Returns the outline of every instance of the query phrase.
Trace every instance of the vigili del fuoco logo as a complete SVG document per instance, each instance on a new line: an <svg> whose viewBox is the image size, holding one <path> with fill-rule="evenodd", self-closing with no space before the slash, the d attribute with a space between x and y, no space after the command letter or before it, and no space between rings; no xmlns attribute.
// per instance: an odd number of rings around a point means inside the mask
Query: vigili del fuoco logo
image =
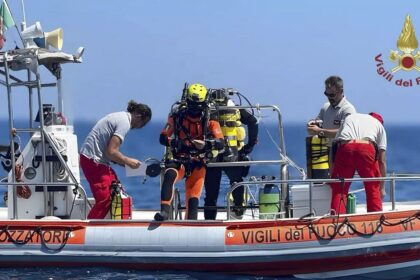
<svg viewBox="0 0 420 280"><path fill-rule="evenodd" d="M420 67L415 63L420 62L420 52L418 49L418 43L413 25L410 16L407 15L400 35L397 41L397 50L391 50L388 59L395 65L391 70L384 68L384 57L379 53L375 58L377 69L377 73L389 82L393 82L395 85L403 87L411 87L420 85L420 76L413 78L399 78L395 76L397 72L403 71L407 72L411 71L416 72L420 72Z"/></svg>

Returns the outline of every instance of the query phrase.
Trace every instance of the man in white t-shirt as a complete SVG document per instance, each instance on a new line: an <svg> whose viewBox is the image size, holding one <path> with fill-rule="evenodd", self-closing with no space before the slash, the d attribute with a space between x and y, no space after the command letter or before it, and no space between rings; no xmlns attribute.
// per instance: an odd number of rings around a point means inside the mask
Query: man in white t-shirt
<svg viewBox="0 0 420 280"><path fill-rule="evenodd" d="M346 117L336 136L336 140L337 150L335 156L334 165L331 177L332 179L341 178L352 178L356 170L361 178L376 177L386 177L386 161L385 154L387 146L387 139L385 130L383 126L383 119L378 113L370 113L368 114L352 114ZM382 199L385 195L384 185L384 181L364 181L366 196L367 208L367 212L382 211ZM332 193L331 207L337 214L346 213L347 196L351 182L347 182L343 184L339 183L331 183Z"/></svg>

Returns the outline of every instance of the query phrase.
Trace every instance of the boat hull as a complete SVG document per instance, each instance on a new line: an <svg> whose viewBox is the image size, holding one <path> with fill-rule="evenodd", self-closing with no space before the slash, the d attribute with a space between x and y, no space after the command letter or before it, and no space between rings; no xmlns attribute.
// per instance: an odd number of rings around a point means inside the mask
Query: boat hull
<svg viewBox="0 0 420 280"><path fill-rule="evenodd" d="M303 278L331 277L357 275L404 269L406 274L420 269L420 222L417 218L418 211L401 211L397 212L356 215L350 215L338 218L320 218L316 220L306 220L288 219L273 221L176 221L160 223L148 221L91 221L69 220L30 220L0 221L0 267L33 266L101 266L148 270L184 270L271 276L293 275Z"/></svg>

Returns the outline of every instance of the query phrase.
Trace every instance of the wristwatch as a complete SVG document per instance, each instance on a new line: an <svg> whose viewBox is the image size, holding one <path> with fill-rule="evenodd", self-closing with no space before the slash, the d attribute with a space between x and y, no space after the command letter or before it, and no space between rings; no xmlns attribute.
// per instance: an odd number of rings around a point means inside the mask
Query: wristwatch
<svg viewBox="0 0 420 280"><path fill-rule="evenodd" d="M324 131L320 131L318 134L318 136L323 137L325 137L325 132Z"/></svg>

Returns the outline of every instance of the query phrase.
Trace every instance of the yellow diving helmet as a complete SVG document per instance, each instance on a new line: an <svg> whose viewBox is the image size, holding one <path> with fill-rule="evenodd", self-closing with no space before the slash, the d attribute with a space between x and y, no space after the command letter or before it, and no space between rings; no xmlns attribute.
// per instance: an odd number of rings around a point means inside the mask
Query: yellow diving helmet
<svg viewBox="0 0 420 280"><path fill-rule="evenodd" d="M200 103L205 101L206 100L207 90L202 84L193 84L189 86L187 92L187 100L193 102Z"/></svg>
<svg viewBox="0 0 420 280"><path fill-rule="evenodd" d="M193 84L188 87L186 99L187 99L187 112L189 116L194 117L199 117L203 116L205 111L206 105L206 101L207 89L201 84Z"/></svg>

